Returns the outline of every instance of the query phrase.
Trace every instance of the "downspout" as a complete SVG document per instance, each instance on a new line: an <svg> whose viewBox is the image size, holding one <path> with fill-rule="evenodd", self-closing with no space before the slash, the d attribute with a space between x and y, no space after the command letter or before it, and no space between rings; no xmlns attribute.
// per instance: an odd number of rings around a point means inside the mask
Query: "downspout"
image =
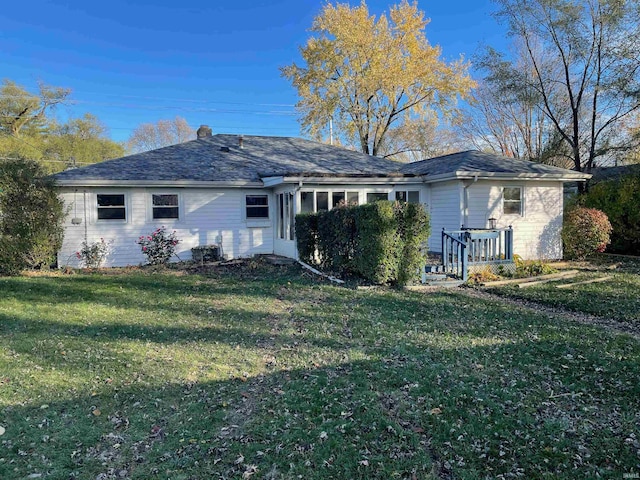
<svg viewBox="0 0 640 480"><path fill-rule="evenodd" d="M463 181L463 223L462 227L468 227L469 219L469 194L468 190L470 186L478 181L478 176L477 172L474 176L473 182L468 180Z"/></svg>
<svg viewBox="0 0 640 480"><path fill-rule="evenodd" d="M84 238L85 244L88 244L88 237L87 216L87 211L86 190L84 190L83 193L83 203L84 223Z"/></svg>

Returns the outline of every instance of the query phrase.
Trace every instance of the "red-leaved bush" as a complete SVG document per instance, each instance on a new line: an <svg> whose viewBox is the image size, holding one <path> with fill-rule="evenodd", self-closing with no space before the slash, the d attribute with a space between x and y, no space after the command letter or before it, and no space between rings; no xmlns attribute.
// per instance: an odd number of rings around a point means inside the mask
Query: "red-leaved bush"
<svg viewBox="0 0 640 480"><path fill-rule="evenodd" d="M564 252L566 257L582 260L591 255L598 252L604 252L607 246L610 242L610 236L612 231L612 227L605 213L597 209L580 207L576 207L566 212L564 222L562 233L562 238L564 246Z"/></svg>

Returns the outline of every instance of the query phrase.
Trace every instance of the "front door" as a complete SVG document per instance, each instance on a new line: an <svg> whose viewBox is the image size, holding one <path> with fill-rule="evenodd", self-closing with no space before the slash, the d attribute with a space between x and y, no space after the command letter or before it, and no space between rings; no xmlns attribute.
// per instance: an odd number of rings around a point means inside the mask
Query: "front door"
<svg viewBox="0 0 640 480"><path fill-rule="evenodd" d="M295 233L294 229L295 213L295 191L286 191L284 192L276 193L275 197L276 201L276 226L274 234L274 253L291 258L297 258L297 251L295 243Z"/></svg>

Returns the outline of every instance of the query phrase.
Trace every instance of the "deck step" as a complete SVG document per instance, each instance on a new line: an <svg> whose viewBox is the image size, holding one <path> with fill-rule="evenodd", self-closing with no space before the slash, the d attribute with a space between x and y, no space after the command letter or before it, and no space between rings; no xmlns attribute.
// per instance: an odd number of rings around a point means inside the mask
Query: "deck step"
<svg viewBox="0 0 640 480"><path fill-rule="evenodd" d="M422 281L423 283L431 281L446 281L449 277L445 274L444 273L438 274L431 273L427 273L422 276Z"/></svg>
<svg viewBox="0 0 640 480"><path fill-rule="evenodd" d="M444 266L440 264L435 264L433 265L426 265L425 267L425 271L427 274L434 273L444 273Z"/></svg>
<svg viewBox="0 0 640 480"><path fill-rule="evenodd" d="M409 290L414 291L429 291L432 287L445 288L453 288L458 287L465 283L461 280L455 279L450 278L446 280L428 281L419 285L415 285L407 287L405 287Z"/></svg>
<svg viewBox="0 0 640 480"><path fill-rule="evenodd" d="M449 278L448 280L442 281L438 281L426 282L428 283L424 284L432 287L453 288L458 287L464 284L465 282L461 280L457 279Z"/></svg>

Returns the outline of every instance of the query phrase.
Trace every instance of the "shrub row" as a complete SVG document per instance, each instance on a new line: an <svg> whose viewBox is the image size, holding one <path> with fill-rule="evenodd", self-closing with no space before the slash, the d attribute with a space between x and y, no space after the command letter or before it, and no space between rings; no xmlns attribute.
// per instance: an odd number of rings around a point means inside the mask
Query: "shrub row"
<svg viewBox="0 0 640 480"><path fill-rule="evenodd" d="M378 284L397 284L404 285L416 281L418 269L424 262L421 247L430 234L429 216L422 205L387 201L381 201L360 206L345 206L314 214L301 214L296 216L296 234L298 250L301 259L307 263L318 264L323 268L341 276L354 275Z"/></svg>
<svg viewBox="0 0 640 480"><path fill-rule="evenodd" d="M589 192L579 201L586 207L595 208L605 212L613 228L610 248L611 252L623 254L640 255L640 173L633 173L619 179L600 182L590 187Z"/></svg>

